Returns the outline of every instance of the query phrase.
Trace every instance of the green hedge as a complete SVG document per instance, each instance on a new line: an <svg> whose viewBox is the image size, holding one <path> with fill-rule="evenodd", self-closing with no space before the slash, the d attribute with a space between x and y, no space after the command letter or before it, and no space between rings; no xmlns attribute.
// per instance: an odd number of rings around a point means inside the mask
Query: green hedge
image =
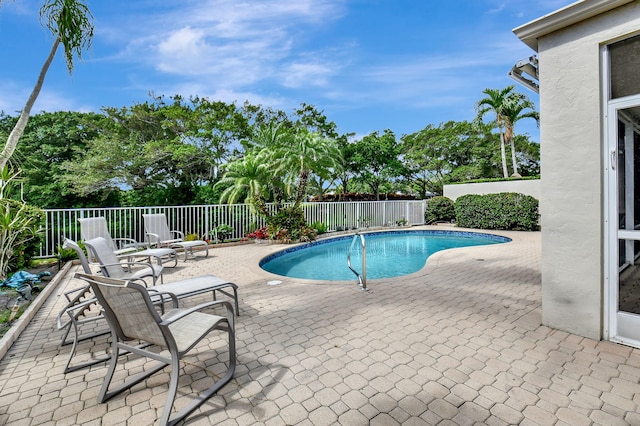
<svg viewBox="0 0 640 426"><path fill-rule="evenodd" d="M427 202L427 206L425 210L425 223L428 224L439 221L445 221L450 222L455 219L455 215L454 202L450 198L442 196L437 196L430 198Z"/></svg>
<svg viewBox="0 0 640 426"><path fill-rule="evenodd" d="M534 231L539 228L538 222L539 218L538 200L531 196L518 193L499 193L482 195L470 194L459 197L454 204L457 226L469 228Z"/></svg>

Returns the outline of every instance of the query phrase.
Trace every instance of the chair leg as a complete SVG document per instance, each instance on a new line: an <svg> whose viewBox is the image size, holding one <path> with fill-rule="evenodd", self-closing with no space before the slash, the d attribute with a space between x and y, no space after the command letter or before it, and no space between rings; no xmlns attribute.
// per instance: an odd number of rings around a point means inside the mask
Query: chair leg
<svg viewBox="0 0 640 426"><path fill-rule="evenodd" d="M64 374L66 374L89 366L108 361L111 357L108 354L104 356L92 359L88 361L71 366L71 362L75 355L80 341L87 340L96 337L108 334L111 331L98 332L81 338L78 326L79 320L76 315L69 313L71 319L68 330L66 332L65 336L68 335L71 326L73 326L74 332L74 338L72 342L72 347L64 369ZM94 322L94 319L89 320Z"/></svg>
<svg viewBox="0 0 640 426"><path fill-rule="evenodd" d="M117 341L116 333L112 331L113 340L112 349L112 353L108 371L106 375L100 392L98 398L98 402L104 402L123 391L128 389L159 371L165 368L169 364L165 361L160 361L149 370L141 372L119 386L110 391L109 390L109 386L113 377L120 353L120 347L122 346L126 351L140 354L136 347L131 347L127 345L124 345ZM146 343L143 347L148 346Z"/></svg>
<svg viewBox="0 0 640 426"><path fill-rule="evenodd" d="M180 363L179 354L177 352L171 354L171 371L169 387L165 404L159 425L172 425L183 419L184 417L170 419L171 413L177 392L180 373Z"/></svg>
<svg viewBox="0 0 640 426"><path fill-rule="evenodd" d="M229 364L226 373L216 382L210 387L201 393L179 412L170 417L167 424L171 426L178 423L219 391L225 385L232 379L236 368L236 364L235 329L233 315L225 328L219 328L222 330L228 332L229 346ZM170 409L168 396L165 410ZM175 388L171 403L172 406L175 397ZM172 372L171 382L173 386L173 370ZM177 374L176 381L178 380Z"/></svg>

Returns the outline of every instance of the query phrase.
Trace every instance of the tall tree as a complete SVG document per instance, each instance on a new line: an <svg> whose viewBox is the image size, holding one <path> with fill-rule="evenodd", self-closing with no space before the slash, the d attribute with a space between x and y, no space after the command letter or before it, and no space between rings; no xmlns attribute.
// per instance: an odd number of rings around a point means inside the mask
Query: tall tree
<svg viewBox="0 0 640 426"><path fill-rule="evenodd" d="M290 143L281 145L270 153L275 165L275 176L283 176L285 181L294 188L294 207L298 207L307 194L307 189L310 176L313 174L323 179L328 179L333 171L340 167L341 152L333 139L326 138L315 132L311 132L304 127L296 131Z"/></svg>
<svg viewBox="0 0 640 426"><path fill-rule="evenodd" d="M32 115L19 144L12 158L12 162L20 166L24 189L24 201L42 208L76 208L80 207L114 205L118 193L112 193L110 197L98 192L84 198L72 192L70 187L63 182L66 171L63 167L63 163L81 161L86 151L87 142L99 135L99 124L104 118L101 114L60 111L51 113L44 112ZM0 128L0 135L6 135L9 131L5 133Z"/></svg>
<svg viewBox="0 0 640 426"><path fill-rule="evenodd" d="M383 185L405 174L405 169L400 159L400 145L397 140L394 133L386 128L382 134L376 131L371 133L355 143L352 155L353 167L355 168L356 178L359 182L364 184L376 195L376 200L380 200L380 190Z"/></svg>
<svg viewBox="0 0 640 426"><path fill-rule="evenodd" d="M441 194L445 183L472 179L497 177L500 173L500 158L494 147L496 135L491 133L492 129L491 125L479 123L448 121L437 126L429 125L420 131L402 136L402 145L403 161L408 169L407 175L410 185L424 198L428 192Z"/></svg>
<svg viewBox="0 0 640 426"><path fill-rule="evenodd" d="M503 175L506 179L509 175L508 174L505 145L505 123L506 119L504 110L509 98L513 93L515 86L511 85L503 89L491 89L487 88L483 92L487 97L483 98L477 102L476 106L477 114L477 119L481 122L486 114L491 113L495 114L496 118L496 123L498 127L500 136L500 148L502 161Z"/></svg>
<svg viewBox="0 0 640 426"><path fill-rule="evenodd" d="M535 110L535 106L532 101L530 101L526 95L514 92L507 97L503 106L503 111L505 130L505 141L509 142L511 150L513 173L519 177L516 156L516 150L514 140L514 129L516 122L526 118L530 118L535 119L537 124L539 124L539 113Z"/></svg>
<svg viewBox="0 0 640 426"><path fill-rule="evenodd" d="M4 147L0 153L0 171L4 167L13 154L25 129L32 109L44 83L44 79L61 43L64 48L65 59L69 73L72 73L74 57L81 59L83 49L90 47L93 36L93 18L86 4L80 0L47 0L40 10L40 18L42 25L47 27L55 38L51 50L42 67L35 85L13 129L9 135Z"/></svg>

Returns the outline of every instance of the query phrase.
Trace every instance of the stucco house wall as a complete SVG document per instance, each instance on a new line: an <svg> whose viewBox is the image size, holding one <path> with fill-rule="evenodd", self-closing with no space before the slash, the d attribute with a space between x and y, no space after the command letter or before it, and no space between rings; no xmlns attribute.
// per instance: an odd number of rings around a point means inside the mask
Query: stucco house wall
<svg viewBox="0 0 640 426"><path fill-rule="evenodd" d="M538 38L541 126L541 197L540 202L542 237L542 318L545 325L588 337L598 339L603 337L604 263L604 213L605 209L603 163L605 137L603 133L605 116L601 56L601 46L628 36L640 30L640 2L633 2Z"/></svg>
<svg viewBox="0 0 640 426"><path fill-rule="evenodd" d="M492 182L486 182L462 184L448 184L443 186L443 195L454 201L460 196L468 194L476 194L480 195L496 193L509 192L520 193L531 196L539 200L540 198L540 180L519 180Z"/></svg>

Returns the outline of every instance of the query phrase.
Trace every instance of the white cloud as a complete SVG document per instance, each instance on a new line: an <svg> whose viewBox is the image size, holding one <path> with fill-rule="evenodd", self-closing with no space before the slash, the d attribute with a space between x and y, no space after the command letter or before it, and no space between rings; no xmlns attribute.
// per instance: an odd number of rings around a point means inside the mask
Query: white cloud
<svg viewBox="0 0 640 426"><path fill-rule="evenodd" d="M318 86L323 87L328 85L330 76L335 75L337 67L333 67L315 62L311 62L307 63L293 63L285 67L283 71L283 80L282 84L286 87L292 88L296 88L308 86Z"/></svg>

